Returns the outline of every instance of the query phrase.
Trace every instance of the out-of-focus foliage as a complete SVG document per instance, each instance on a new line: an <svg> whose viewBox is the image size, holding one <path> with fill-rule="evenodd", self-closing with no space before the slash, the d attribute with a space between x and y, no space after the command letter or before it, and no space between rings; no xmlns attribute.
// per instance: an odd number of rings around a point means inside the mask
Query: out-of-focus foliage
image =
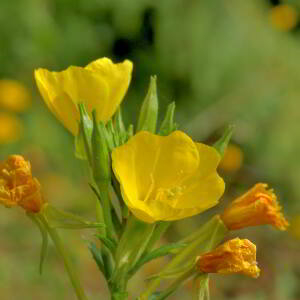
<svg viewBox="0 0 300 300"><path fill-rule="evenodd" d="M13 142L0 145L0 160L10 153L22 153L33 162L33 173L41 178L46 195L53 202L88 214L92 200L83 198L84 184L80 184L85 173L84 168L74 157L73 139L51 115L42 102L33 83L33 69L40 67L59 71L70 65L85 65L98 57L107 56L119 62L127 57L134 62L134 73L132 83L123 105L127 125L135 119L146 92L150 75L157 75L160 118L168 103L175 100L177 108L176 120L195 140L213 142L217 139L222 128L230 123L236 124L233 141L243 152L244 159L240 168L234 172L221 171L227 176L227 196L237 195L241 190L257 181L267 181L275 188L286 211L293 215L300 214L300 191L298 187L300 180L300 135L299 131L300 109L300 46L299 23L300 5L297 0L281 1L295 12L290 19L277 13L276 23L271 17L274 7L279 1L242 1L236 0L222 1L170 0L158 1L144 0L136 1L113 0L1 0L0 5L0 79L14 79L26 84L32 95L32 105L21 111L16 111L0 105L0 114L14 114L24 129L22 135ZM262 233L252 230L256 243L265 242L260 259L264 262L260 287L256 288L256 282L249 286L253 293L245 294L249 281L238 280L239 289L235 288L237 281L231 279L219 281L211 295L217 299L273 299L266 295L276 295L277 299L297 299L300 265L292 261L296 257L294 243L287 239L285 244L290 254L282 253L285 249L277 235L269 234L267 240ZM21 269L25 259L14 261L10 249L18 249L22 246L31 247L31 243L21 239L20 244L13 248L20 234L17 218L6 216L2 209L0 230L2 238L0 251L2 256L10 255L6 262L0 261L0 268ZM18 277L17 282L25 284L38 282L45 284L44 289L58 286L63 291L64 286L57 280L51 281L51 277L37 279L33 274L35 270L31 264L24 266L27 278ZM185 230L196 225L193 219L177 227L177 231L183 235ZM2 286L11 279L10 273L2 272ZM95 288L95 282L87 280L91 296ZM27 299L40 299L40 290L32 297L29 290ZM13 290L11 282L6 289L8 297ZM53 294L42 299L57 299L58 294ZM72 299L72 294L67 298L66 292L61 292L63 299ZM35 246L32 256L39 250ZM283 26L286 30L281 30L277 25ZM178 293L179 299L186 296ZM52 268L46 267L46 274ZM4 238L9 230L9 238ZM83 249L83 257L88 255ZM92 262L87 258L87 266Z"/></svg>

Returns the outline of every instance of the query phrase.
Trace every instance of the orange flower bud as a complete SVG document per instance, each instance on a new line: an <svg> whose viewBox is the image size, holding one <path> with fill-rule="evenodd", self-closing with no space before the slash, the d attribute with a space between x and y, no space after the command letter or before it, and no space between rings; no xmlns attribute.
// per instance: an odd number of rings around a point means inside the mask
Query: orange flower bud
<svg viewBox="0 0 300 300"><path fill-rule="evenodd" d="M197 258L196 268L201 272L206 273L210 273L229 274L240 273L255 278L259 277L260 270L257 266L256 257L256 246L247 239L242 239L236 238L226 242L218 247L214 250L210 252L206 253L202 255Z"/></svg>
<svg viewBox="0 0 300 300"><path fill-rule="evenodd" d="M246 193L235 200L227 207L221 217L224 223L229 230L234 230L246 227L268 224L275 226L278 230L286 230L289 224L286 220L281 212L281 208L277 201L277 198L272 189L267 190L268 184L258 183Z"/></svg>
<svg viewBox="0 0 300 300"><path fill-rule="evenodd" d="M4 162L0 163L0 203L7 207L20 206L24 208L28 212L36 213L39 212L44 202L41 193L41 187L37 179L32 177L31 170L31 166L29 162L24 160L23 156L17 155L12 155Z"/></svg>

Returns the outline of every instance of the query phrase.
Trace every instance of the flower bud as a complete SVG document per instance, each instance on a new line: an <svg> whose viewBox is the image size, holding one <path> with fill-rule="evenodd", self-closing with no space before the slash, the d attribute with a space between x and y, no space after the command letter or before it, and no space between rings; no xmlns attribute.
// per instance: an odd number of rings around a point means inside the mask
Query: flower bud
<svg viewBox="0 0 300 300"><path fill-rule="evenodd" d="M80 115L79 129L77 135L75 135L75 155L78 159L87 160L91 163L91 137L93 128L93 124L83 103L79 103L78 107Z"/></svg>
<svg viewBox="0 0 300 300"><path fill-rule="evenodd" d="M152 133L155 133L156 129L157 118L158 112L158 102L156 84L156 76L151 76L150 81L149 87L148 91L141 108L137 129L137 131L141 131L143 130L148 131Z"/></svg>
<svg viewBox="0 0 300 300"><path fill-rule="evenodd" d="M277 202L277 198L273 191L274 190L267 190L267 184L258 183L251 189L246 193L235 200L225 209L221 217L224 223L229 230L234 230L246 227L253 226L268 224L272 225L280 230L285 230L289 224L288 223L281 212L281 208Z"/></svg>
<svg viewBox="0 0 300 300"><path fill-rule="evenodd" d="M0 203L8 207L19 206L24 208L27 212L36 213L40 211L42 206L44 202L41 193L41 187L37 179L32 177L31 171L31 167L29 162L24 160L23 156L17 155L12 155L4 162L0 163Z"/></svg>
<svg viewBox="0 0 300 300"><path fill-rule="evenodd" d="M247 239L242 239L236 238L226 242L218 247L214 250L210 252L206 253L202 255L197 258L196 267L200 272L207 273L232 274L236 273L240 273L255 278L259 277L260 270L257 266L256 257L256 246Z"/></svg>
<svg viewBox="0 0 300 300"><path fill-rule="evenodd" d="M107 185L111 178L111 170L110 157L107 145L106 138L105 129L106 131L104 124L100 120L99 124L96 119L96 113L97 112L93 111L93 122L92 145L92 162L94 178L97 184L101 186Z"/></svg>

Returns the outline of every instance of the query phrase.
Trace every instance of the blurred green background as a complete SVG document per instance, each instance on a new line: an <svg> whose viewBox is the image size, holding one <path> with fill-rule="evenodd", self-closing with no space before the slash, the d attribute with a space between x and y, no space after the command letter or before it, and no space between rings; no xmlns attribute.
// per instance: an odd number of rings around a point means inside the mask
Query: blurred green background
<svg viewBox="0 0 300 300"><path fill-rule="evenodd" d="M41 66L51 70L61 70L71 65L83 66L100 57L107 56L118 62L128 57L135 64L132 82L122 106L126 123L135 122L143 98L146 92L150 75L157 74L161 120L168 103L176 101L176 118L180 129L184 130L196 140L212 143L219 137L226 125L234 123L236 127L230 148L219 170L227 184L221 205L207 213L176 223L166 235L166 240L174 240L192 231L210 214L216 213L226 203L258 182L267 182L275 189L287 217L292 222L291 231L283 233L267 227L252 228L235 233L240 237L249 238L258 245L258 261L262 270L261 278L254 280L237 276L211 276L211 299L276 299L300 299L300 222L294 221L300 214L299 191L300 173L300 132L300 5L299 1L179 0L152 1L98 0L1 0L0 8L0 159L4 159L8 154L19 153L31 161L34 174L42 183L46 198L55 205L93 219L93 196L88 189L86 171L82 163L73 156L73 139L46 108L34 84L33 70ZM36 229L19 209L0 210L0 280L1 300L76 299L62 265L52 247L49 252L44 274L38 275L38 261L40 237ZM86 242L94 232L77 232L63 231L63 235L70 247L90 299L107 299L107 288L86 247ZM131 290L140 290L144 283L143 279L159 269L161 261L148 265L131 283ZM188 284L171 299L191 299L192 284Z"/></svg>

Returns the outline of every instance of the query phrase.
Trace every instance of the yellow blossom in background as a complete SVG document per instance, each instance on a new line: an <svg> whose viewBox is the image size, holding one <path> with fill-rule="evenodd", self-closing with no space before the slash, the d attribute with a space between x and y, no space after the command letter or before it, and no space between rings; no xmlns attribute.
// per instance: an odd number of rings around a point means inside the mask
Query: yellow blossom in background
<svg viewBox="0 0 300 300"><path fill-rule="evenodd" d="M31 95L27 87L20 82L15 80L11 80L3 79L4 80L0 80L0 107L10 111L18 113L21 112L25 111L31 104Z"/></svg>
<svg viewBox="0 0 300 300"><path fill-rule="evenodd" d="M242 228L250 226L254 226L268 224L272 225L280 230L285 230L289 224L288 223L281 212L281 208L277 202L277 198L272 189L267 190L268 184L258 183L251 189L249 191L232 202L229 205L224 211L221 217L224 223L228 229L233 230Z"/></svg>
<svg viewBox="0 0 300 300"><path fill-rule="evenodd" d="M0 163L0 203L8 207L19 206L24 208L28 212L36 213L39 212L44 202L42 198L40 185L37 179L32 177L31 170L31 166L29 162L25 161L23 157L19 155L10 155L6 161Z"/></svg>
<svg viewBox="0 0 300 300"><path fill-rule="evenodd" d="M237 171L241 167L243 163L244 157L242 150L237 146L232 144L229 144L225 151L224 156L221 161L219 167L221 169L228 172L233 172Z"/></svg>
<svg viewBox="0 0 300 300"><path fill-rule="evenodd" d="M111 118L119 106L124 97L129 85L133 66L129 59L121 63L115 64L108 58L101 58L89 64L84 68L75 66L71 66L65 70L60 72L51 72L45 69L39 69L35 70L35 77L37 85L42 96L49 109L56 117L73 135L77 135L78 131L78 122L80 118L77 106L80 102L84 103L89 113L96 108L98 120L106 122Z"/></svg>
<svg viewBox="0 0 300 300"><path fill-rule="evenodd" d="M298 19L298 14L297 10L293 6L285 4L281 4L283 5L278 5L272 8L270 12L270 21L273 26L277 29L281 31L288 31L292 29L297 25Z"/></svg>
<svg viewBox="0 0 300 300"><path fill-rule="evenodd" d="M21 120L17 117L15 115L3 112L0 112L0 144L5 144L15 142L20 139L21 136L23 132L23 126Z"/></svg>
<svg viewBox="0 0 300 300"><path fill-rule="evenodd" d="M214 250L210 252L204 254L198 257L197 260L196 267L200 272L207 273L232 274L239 273L255 278L259 276L261 270L257 267L256 256L256 247L253 243L246 239L235 238L226 242L218 247Z"/></svg>
<svg viewBox="0 0 300 300"><path fill-rule="evenodd" d="M224 183L217 173L216 169L220 161L220 155L214 148L200 143L194 143L190 137L180 131L176 131L167 136L160 136L145 131L141 131L130 139L127 143L113 150L112 155L112 164L114 172L120 183L124 201L135 216L144 221L150 223L161 220L167 221L181 219L197 214L214 206L217 204L224 191Z"/></svg>

